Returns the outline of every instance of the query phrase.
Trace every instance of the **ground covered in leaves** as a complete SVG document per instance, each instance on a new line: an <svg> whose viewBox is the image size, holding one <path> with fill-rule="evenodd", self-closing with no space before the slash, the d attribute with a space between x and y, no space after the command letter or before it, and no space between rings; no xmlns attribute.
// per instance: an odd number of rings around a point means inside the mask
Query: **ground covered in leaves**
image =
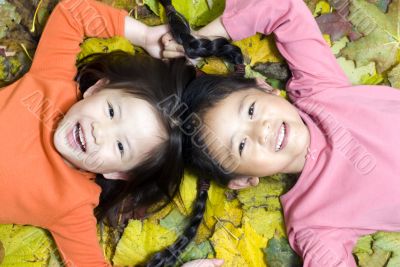
<svg viewBox="0 0 400 267"><path fill-rule="evenodd" d="M180 262L199 258L216 257L225 259L225 266L301 266L300 258L291 250L286 238L283 218L279 201L279 196L289 190L294 180L282 174L264 178L258 187L236 192L211 184L204 218L196 238L181 257ZM384 84L400 89L400 0L350 0L334 1L306 0L307 4L316 19L325 39L353 84ZM196 192L196 178L187 174L180 188L180 196L172 203L152 216L143 220L131 220L118 240L114 240L115 230L99 226L99 234L106 257L116 266L133 266L146 260L148 256L172 243L185 227ZM0 87L11 83L27 72L43 28L50 13L58 1L54 0L0 0ZM62 266L55 244L45 230L29 226L11 225L0 225L0 266ZM245 54L247 77L263 77L275 87L283 89L290 72L275 46L272 36L256 35L236 43ZM400 266L400 233L378 232L359 239L353 251L359 267ZM204 25L223 12L224 0L172 0L177 9L186 16L194 28ZM154 25L164 22L164 12L155 0L102 0L111 5L128 10L132 16ZM95 52L123 49L132 53L141 51L122 38L117 37L105 40L89 39L84 43L79 57ZM225 73L232 70L232 66L212 57L199 63L199 68L208 73Z"/></svg>

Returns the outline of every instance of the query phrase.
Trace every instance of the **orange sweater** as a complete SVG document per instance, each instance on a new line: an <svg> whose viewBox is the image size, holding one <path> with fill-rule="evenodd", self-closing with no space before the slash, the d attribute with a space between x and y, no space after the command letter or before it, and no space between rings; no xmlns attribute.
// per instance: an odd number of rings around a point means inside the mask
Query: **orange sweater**
<svg viewBox="0 0 400 267"><path fill-rule="evenodd" d="M118 10L92 0L64 0L57 5L49 19L41 39L30 71L20 79L11 85L0 90L0 120L2 125L0 143L0 200L1 206L0 223L30 224L48 229L54 238L67 266L108 266L98 242L96 231L96 220L93 214L93 210L98 204L101 188L93 182L94 174L73 169L67 166L53 146L53 135L60 117L78 100L77 84L73 80L76 73L75 60L84 36L108 37L116 35L124 36L124 20L127 13L122 10Z"/></svg>

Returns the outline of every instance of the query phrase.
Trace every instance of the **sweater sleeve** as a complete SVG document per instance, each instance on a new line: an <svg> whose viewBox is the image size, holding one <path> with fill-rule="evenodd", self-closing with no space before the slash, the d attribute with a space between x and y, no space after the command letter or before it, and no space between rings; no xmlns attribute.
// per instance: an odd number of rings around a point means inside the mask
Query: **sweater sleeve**
<svg viewBox="0 0 400 267"><path fill-rule="evenodd" d="M351 85L347 77L340 67L325 40L324 40L316 22L308 8L302 0L227 0L225 10L222 17L222 21L229 35L235 40L246 38L258 32L265 34L274 33L278 49L288 62L292 75L286 86L290 97L294 100L301 97L309 96L323 89L347 86Z"/></svg>
<svg viewBox="0 0 400 267"><path fill-rule="evenodd" d="M307 228L294 234L294 242L289 235L289 240L293 242L292 246L303 259L303 267L318 267L322 266L327 267L358 267L352 254L352 250L358 237L354 231L350 229L341 229L323 228L319 229L311 228Z"/></svg>
<svg viewBox="0 0 400 267"><path fill-rule="evenodd" d="M93 206L88 204L69 212L65 215L57 220L54 224L48 227L57 245L59 251L67 267L91 267L96 266L100 267L111 266L106 261L98 240L97 235L96 220L93 214Z"/></svg>
<svg viewBox="0 0 400 267"><path fill-rule="evenodd" d="M90 37L110 37L116 35L124 36L126 11L113 8L102 3L91 0L63 0L56 6L48 20L35 54L30 73L50 79L73 80L77 71L75 65L76 57L80 50L80 44L83 40L85 36Z"/></svg>

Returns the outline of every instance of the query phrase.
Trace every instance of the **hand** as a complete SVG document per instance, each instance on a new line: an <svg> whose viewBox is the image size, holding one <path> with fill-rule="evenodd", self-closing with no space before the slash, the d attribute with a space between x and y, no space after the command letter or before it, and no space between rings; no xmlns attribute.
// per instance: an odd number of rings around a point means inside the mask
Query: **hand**
<svg viewBox="0 0 400 267"><path fill-rule="evenodd" d="M166 25L160 25L158 26L148 27L145 36L143 47L150 55L156 58L160 58L162 57L165 50L161 41L161 37L166 35L169 30L168 26Z"/></svg>
<svg viewBox="0 0 400 267"><path fill-rule="evenodd" d="M161 37L161 41L163 46L162 56L165 58L171 58L184 57L185 55L184 49L183 46L177 43L170 32L168 32Z"/></svg>
<svg viewBox="0 0 400 267"><path fill-rule="evenodd" d="M221 265L225 262L221 259L198 259L200 260L196 260L188 262L182 265L181 267L214 267L223 266Z"/></svg>
<svg viewBox="0 0 400 267"><path fill-rule="evenodd" d="M162 52L162 56L165 58L172 58L185 57L185 52L183 46L177 43L170 32L169 32L162 36L161 41L163 45L164 49ZM200 59L201 58L192 59L188 57L186 57L187 61L191 63L192 65L196 66ZM199 37L192 33L194 37L198 38Z"/></svg>

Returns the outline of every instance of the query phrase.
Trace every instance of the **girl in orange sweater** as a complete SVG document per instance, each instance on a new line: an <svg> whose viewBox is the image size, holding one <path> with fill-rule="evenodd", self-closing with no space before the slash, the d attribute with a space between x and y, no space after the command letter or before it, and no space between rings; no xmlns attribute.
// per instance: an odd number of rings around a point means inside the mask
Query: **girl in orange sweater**
<svg viewBox="0 0 400 267"><path fill-rule="evenodd" d="M18 81L0 90L0 120L3 126L0 141L0 201L2 208L0 215L0 223L28 224L45 228L50 231L67 266L108 266L98 242L96 232L96 217L101 220L107 218L112 220L121 207L120 203L124 202L123 212L129 216L135 208L170 198L175 194L182 176L180 131L173 123L174 117L158 109L155 105L171 94L180 95L180 91L194 74L193 68L185 66L182 61L167 63L158 59L142 56L131 56L121 52L92 56L89 61L84 61L77 70L75 60L84 36L109 37L116 35L124 36L133 43L146 49L152 56L160 57L159 37L167 32L166 26L149 27L129 17L125 11L112 8L92 0L64 0L57 5L50 17L38 47L31 69ZM100 202L96 215L92 212Z"/></svg>

